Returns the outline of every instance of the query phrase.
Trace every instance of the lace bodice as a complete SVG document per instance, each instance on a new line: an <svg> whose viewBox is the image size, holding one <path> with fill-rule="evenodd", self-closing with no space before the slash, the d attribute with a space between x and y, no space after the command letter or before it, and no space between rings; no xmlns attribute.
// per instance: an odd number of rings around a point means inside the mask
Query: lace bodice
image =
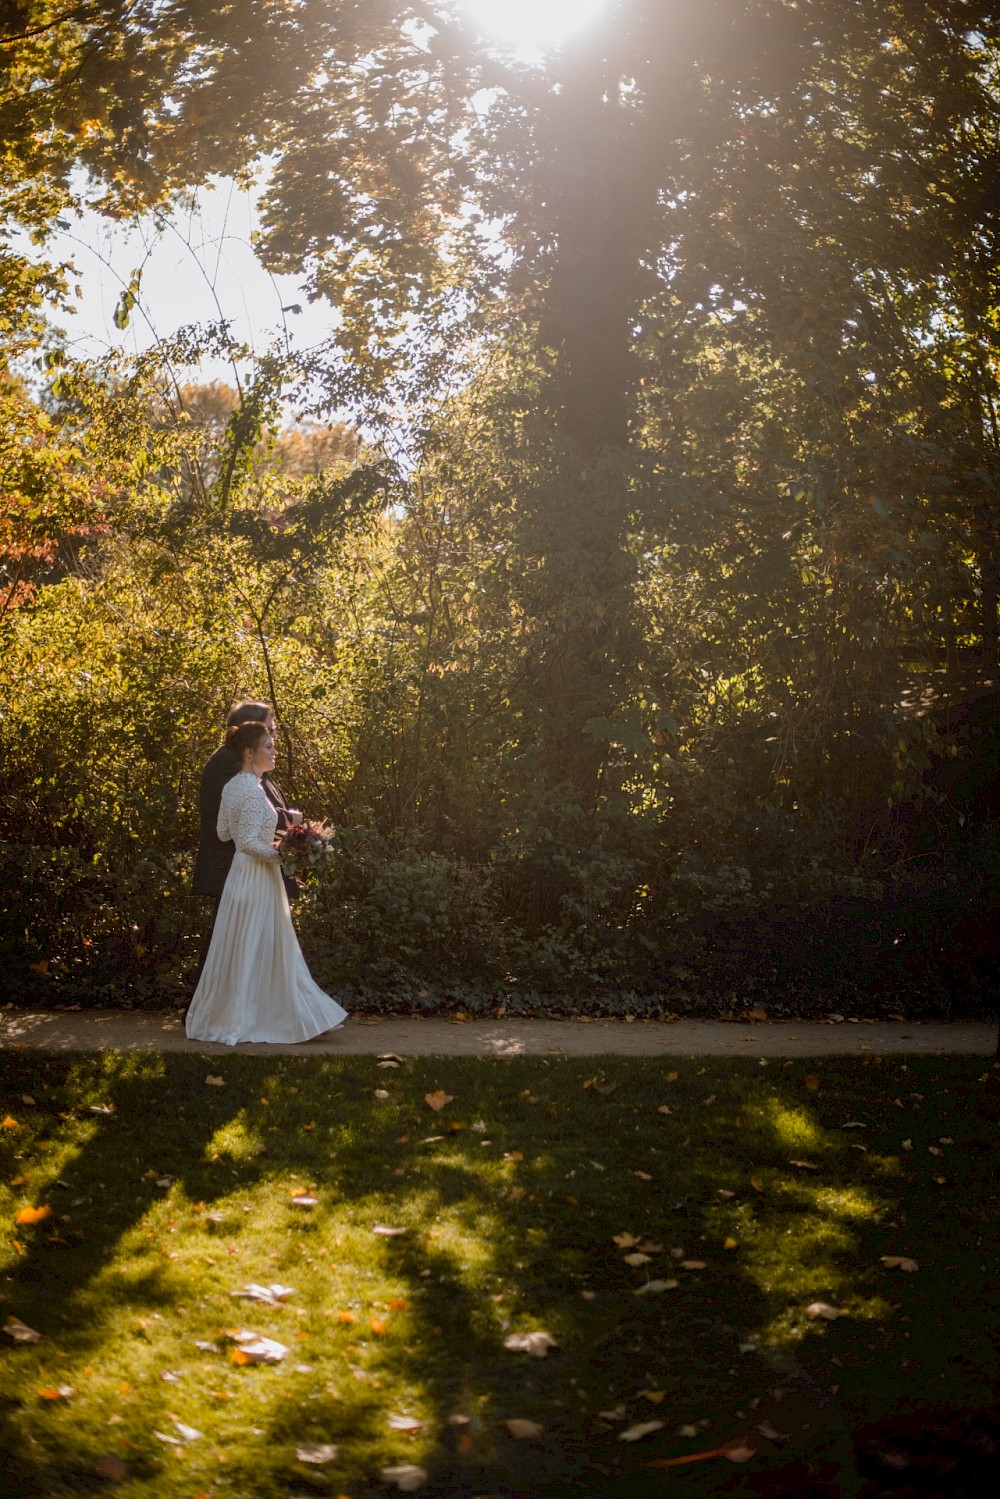
<svg viewBox="0 0 1000 1499"><path fill-rule="evenodd" d="M217 833L221 840L234 840L237 851L262 859L276 862L281 858L273 843L277 819L276 810L266 795L256 777L249 773L241 772L229 780L223 788L217 823Z"/></svg>

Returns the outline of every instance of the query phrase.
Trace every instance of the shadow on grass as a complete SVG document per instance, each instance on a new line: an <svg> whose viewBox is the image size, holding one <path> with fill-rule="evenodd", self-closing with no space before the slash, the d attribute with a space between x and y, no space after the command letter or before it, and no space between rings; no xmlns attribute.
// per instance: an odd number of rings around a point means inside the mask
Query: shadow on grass
<svg viewBox="0 0 1000 1499"><path fill-rule="evenodd" d="M837 1061L758 1071L750 1063L680 1064L673 1078L658 1061L607 1062L595 1079L580 1062L421 1060L386 1073L368 1059L142 1057L66 1058L8 1055L4 1104L21 1122L5 1136L7 1182L30 1156L32 1201L51 1203L54 1216L20 1233L1 1288L15 1314L97 1381L112 1323L128 1322L131 1391L107 1375L103 1398L140 1403L145 1430L168 1430L178 1387L163 1383L164 1361L201 1342L210 1359L180 1375L202 1380L204 1397L226 1396L213 1432L232 1494L371 1493L381 1463L423 1462L427 1495L645 1495L677 1474L647 1466L741 1442L755 1451L746 1468L711 1458L682 1466L685 1494L874 1494L857 1475L849 1429L867 1423L873 1433L904 1401L932 1419L973 1396L994 1363L989 1321L968 1305L971 1244L940 1257L941 1238L988 1227L990 1207L970 1193L958 1213L927 1169L923 1095L895 1102L895 1091L933 1064L896 1071ZM7 1455L4 1496L59 1495L105 1488L69 1403L36 1421L37 1349L24 1346L2 1356L24 1374L0 1402L0 1447ZM232 1369L217 1358L220 1321L242 1321L245 1305L226 1301L233 1286L290 1274L296 1263L313 1278L296 1336L302 1363L242 1371L236 1391L213 1390ZM960 1109L933 1137L961 1138L972 1190L988 1120ZM155 1441L124 1449L136 1493L173 1481ZM342 1451L334 1481L292 1459L297 1442L336 1440ZM545 1328L560 1346L543 1361L504 1351L506 1333ZM917 1279L886 1282L881 1253L929 1256ZM386 1401L420 1410L416 1437L386 1433ZM317 1206L305 1214L273 1203L294 1188L316 1188ZM531 1442L510 1438L503 1423L515 1417L538 1421L544 1434ZM623 1234L656 1245L642 1267L624 1263ZM387 1334L367 1330L386 1295L402 1304ZM663 1425L632 1444L619 1440L624 1427L656 1419ZM850 1315L810 1321L804 1308L821 1299ZM455 1105L433 1115L422 1097L443 1086ZM965 1087L970 1069L953 1062L937 1075ZM924 1153L900 1152L901 1126ZM339 1280L334 1255L361 1270ZM396 1237L372 1236L376 1225L406 1229ZM636 1295L656 1278L677 1286ZM171 1243L195 1244L175 1260ZM287 1329L289 1307L270 1320ZM225 1086L204 1082L217 1067Z"/></svg>

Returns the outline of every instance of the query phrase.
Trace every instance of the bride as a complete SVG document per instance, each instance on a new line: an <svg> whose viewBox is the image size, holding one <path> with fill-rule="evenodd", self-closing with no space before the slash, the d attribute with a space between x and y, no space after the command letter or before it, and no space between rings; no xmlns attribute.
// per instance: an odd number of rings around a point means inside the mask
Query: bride
<svg viewBox="0 0 1000 1499"><path fill-rule="evenodd" d="M247 722L228 730L227 743L243 767L223 788L217 826L219 839L235 841L236 851L223 891L208 953L186 1017L186 1035L190 1039L234 1045L243 1042L297 1043L307 1040L341 1025L348 1013L319 987L308 972L291 920L288 900L281 880L280 857L273 843L277 814L261 786L261 776L275 766L274 739L263 722Z"/></svg>

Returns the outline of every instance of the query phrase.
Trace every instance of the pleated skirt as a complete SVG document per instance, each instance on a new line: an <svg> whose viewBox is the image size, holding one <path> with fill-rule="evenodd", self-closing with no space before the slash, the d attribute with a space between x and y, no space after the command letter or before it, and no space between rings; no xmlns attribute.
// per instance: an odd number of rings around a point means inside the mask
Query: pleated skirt
<svg viewBox="0 0 1000 1499"><path fill-rule="evenodd" d="M237 851L225 883L205 964L187 1014L185 1026L187 1038L233 1045L245 1042L298 1043L341 1025L348 1013L313 981L298 943L278 865Z"/></svg>

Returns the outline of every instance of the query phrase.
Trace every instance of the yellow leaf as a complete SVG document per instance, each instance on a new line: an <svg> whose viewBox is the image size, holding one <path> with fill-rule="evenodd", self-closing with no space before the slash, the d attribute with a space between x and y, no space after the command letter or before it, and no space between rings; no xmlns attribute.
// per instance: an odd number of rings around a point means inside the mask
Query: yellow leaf
<svg viewBox="0 0 1000 1499"><path fill-rule="evenodd" d="M724 1248L727 1250L732 1250L738 1248L738 1241L729 1235L724 1242Z"/></svg>
<svg viewBox="0 0 1000 1499"><path fill-rule="evenodd" d="M880 1256L881 1263L888 1269L897 1268L906 1273L911 1273L919 1270L919 1265L916 1260L905 1256L889 1255Z"/></svg>
<svg viewBox="0 0 1000 1499"><path fill-rule="evenodd" d="M676 1071L670 1071L666 1076L666 1081L671 1083L677 1081L679 1077L679 1073Z"/></svg>
<svg viewBox="0 0 1000 1499"><path fill-rule="evenodd" d="M656 1405L660 1403L665 1397L665 1391L661 1390L641 1390L637 1392L637 1398L643 1398Z"/></svg>

